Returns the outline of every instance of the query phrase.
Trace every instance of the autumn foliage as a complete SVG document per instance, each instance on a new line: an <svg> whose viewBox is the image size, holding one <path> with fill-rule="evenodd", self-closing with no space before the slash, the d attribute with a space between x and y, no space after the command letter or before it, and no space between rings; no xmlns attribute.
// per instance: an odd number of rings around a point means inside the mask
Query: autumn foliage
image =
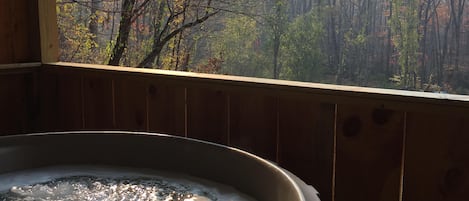
<svg viewBox="0 0 469 201"><path fill-rule="evenodd" d="M57 0L61 50L60 59L64 61L117 65L150 68L273 78L292 80L425 91L469 94L469 16L466 0L313 0L235 0L231 1L217 0L79 0Z"/></svg>

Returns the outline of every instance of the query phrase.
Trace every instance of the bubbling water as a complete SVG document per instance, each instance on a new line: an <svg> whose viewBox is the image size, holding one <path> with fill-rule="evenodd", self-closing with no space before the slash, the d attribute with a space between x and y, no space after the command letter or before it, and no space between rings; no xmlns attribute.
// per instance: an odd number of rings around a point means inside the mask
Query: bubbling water
<svg viewBox="0 0 469 201"><path fill-rule="evenodd" d="M158 172L149 174L149 171L122 169L117 169L90 167L55 167L50 168L18 172L0 175L0 200L17 201L77 201L81 200L96 201L109 201L113 200L128 201L140 200L157 201L253 201L255 200L237 191L231 187L201 179L182 175Z"/></svg>

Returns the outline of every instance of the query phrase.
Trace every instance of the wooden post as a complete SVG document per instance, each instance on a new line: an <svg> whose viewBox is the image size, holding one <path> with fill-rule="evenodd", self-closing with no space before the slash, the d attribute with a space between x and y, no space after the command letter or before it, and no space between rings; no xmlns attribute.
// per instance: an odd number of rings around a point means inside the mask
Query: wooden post
<svg viewBox="0 0 469 201"><path fill-rule="evenodd" d="M56 0L38 0L39 22L40 30L41 52L41 59L42 63L57 62L58 60L58 49L59 45L58 36L58 31L56 11Z"/></svg>

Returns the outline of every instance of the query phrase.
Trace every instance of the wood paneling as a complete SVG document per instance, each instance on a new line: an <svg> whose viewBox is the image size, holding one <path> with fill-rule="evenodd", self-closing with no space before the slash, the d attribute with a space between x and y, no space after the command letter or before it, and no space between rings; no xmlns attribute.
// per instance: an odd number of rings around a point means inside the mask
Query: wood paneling
<svg viewBox="0 0 469 201"><path fill-rule="evenodd" d="M317 101L336 104L376 105L386 105L386 108L402 111L425 112L438 113L450 115L456 113L464 115L469 113L469 100L468 96L461 95L433 93L386 89L324 84L312 83L245 77L196 73L176 71L170 71L140 68L135 68L99 65L58 62L47 66L61 67L65 71L80 71L84 70L102 73L107 72L117 72L130 75L137 77L149 77L155 79L163 79L172 80L178 85L192 86L197 84L207 86L213 86L225 90L250 91L254 93L263 93L270 96L274 93L281 96L288 96L298 94L313 94Z"/></svg>
<svg viewBox="0 0 469 201"><path fill-rule="evenodd" d="M122 130L135 131L146 131L148 126L147 113L147 83L143 80L136 77L132 78L116 76L115 79L115 85L114 89L115 93L115 109L116 129Z"/></svg>
<svg viewBox="0 0 469 201"><path fill-rule="evenodd" d="M386 100L384 105L375 95L368 98L369 93L354 92L360 97L348 103L335 101L348 92L338 92L334 95L323 95L321 90L307 88L311 86L276 85L252 78L252 83L248 80L224 80L219 77L210 78L188 73L151 71L147 69L120 70L116 67L84 66L68 67L62 63L55 65L44 65L40 70L41 124L44 131L84 129L104 129L116 121L111 129L160 132L181 135L223 143L246 150L273 161L293 172L320 191L322 200L396 201L401 200L463 200L469 197L466 191L469 187L469 151L466 147L469 142L468 131L469 116L464 111L468 108L462 98L457 102L429 99L433 97L395 97ZM36 81L28 75L0 75L0 107L3 113L13 113L7 116L1 116L5 133L18 132L35 116L27 114L34 110L34 103L24 103L35 89L27 87ZM432 106L427 111L417 110L395 110L404 102L409 106L421 107L421 102ZM449 113L458 108L462 110L454 114ZM13 94L11 98L4 98L4 94ZM346 100L353 100L350 95Z"/></svg>
<svg viewBox="0 0 469 201"><path fill-rule="evenodd" d="M40 84L41 106L41 117L42 131L61 131L78 130L83 129L83 107L82 76L78 73L73 74L67 73L60 73L49 71L43 71L40 78L41 82Z"/></svg>
<svg viewBox="0 0 469 201"><path fill-rule="evenodd" d="M228 97L227 93L220 90L212 89L188 88L187 91L188 125L188 137L204 140L227 145L228 143Z"/></svg>
<svg viewBox="0 0 469 201"><path fill-rule="evenodd" d="M24 133L31 130L32 125L32 121L34 117L31 110L32 104L34 104L34 98L32 91L33 84L31 75L25 74L14 74L4 75L0 74L0 135Z"/></svg>
<svg viewBox="0 0 469 201"><path fill-rule="evenodd" d="M114 113L113 84L113 80L107 76L103 76L99 77L95 76L88 76L83 79L84 119L84 128L88 130L111 130L115 128L114 121Z"/></svg>
<svg viewBox="0 0 469 201"><path fill-rule="evenodd" d="M83 101L82 82L82 78L80 74L76 73L77 74L58 74L58 99L57 103L59 113L58 116L58 125L60 130L78 130L83 129Z"/></svg>
<svg viewBox="0 0 469 201"><path fill-rule="evenodd" d="M333 162L334 142L335 104L324 104L314 101L306 96L300 99L281 98L279 104L279 164L301 178L307 183L313 185L321 194L321 201L332 201Z"/></svg>
<svg viewBox="0 0 469 201"><path fill-rule="evenodd" d="M153 79L148 81L148 105L149 131L153 132L183 136L185 135L185 88L178 86L174 86L169 83L158 81Z"/></svg>
<svg viewBox="0 0 469 201"><path fill-rule="evenodd" d="M19 0L12 1L2 0L0 3L0 64L28 62L35 62L40 61L39 36L38 32L39 28L37 1Z"/></svg>
<svg viewBox="0 0 469 201"><path fill-rule="evenodd" d="M40 106L39 112L40 114L39 127L39 131L45 132L46 131L51 131L56 130L58 117L58 113L59 113L57 105L58 105L58 77L57 73L54 73L41 71L39 78L39 86L40 102L39 106ZM75 113L70 115L76 115Z"/></svg>
<svg viewBox="0 0 469 201"><path fill-rule="evenodd" d="M277 106L277 97L273 96L268 96L247 92L245 93L237 92L230 94L230 145L234 146L253 153L270 160L276 161L277 155Z"/></svg>
<svg viewBox="0 0 469 201"><path fill-rule="evenodd" d="M11 28L12 26L12 17L11 13L12 13L11 9L12 5L15 1L6 0L2 0L1 2L0 0L0 63L2 64L9 63L13 63L14 59L14 48L13 37L14 33Z"/></svg>
<svg viewBox="0 0 469 201"><path fill-rule="evenodd" d="M373 108L369 106L361 105L338 105L337 116L337 135L335 188L335 201L361 201L365 200L384 201L396 201L400 200L401 163L402 157L404 121L404 113L385 109Z"/></svg>
<svg viewBox="0 0 469 201"><path fill-rule="evenodd" d="M405 158L404 187L404 200L448 201L467 200L469 197L469 125L469 118L466 116L447 116L416 113L409 113L407 119L406 151Z"/></svg>
<svg viewBox="0 0 469 201"><path fill-rule="evenodd" d="M40 61L40 44L38 12L38 1L22 0L14 0L12 6L12 17L11 15L12 23L12 28L14 35L13 49L14 55L14 62L17 63L27 62Z"/></svg>

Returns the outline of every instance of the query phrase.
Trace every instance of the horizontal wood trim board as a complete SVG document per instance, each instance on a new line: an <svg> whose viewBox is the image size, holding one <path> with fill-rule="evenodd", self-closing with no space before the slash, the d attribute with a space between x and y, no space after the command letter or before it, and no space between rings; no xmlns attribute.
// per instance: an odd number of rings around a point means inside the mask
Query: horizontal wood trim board
<svg viewBox="0 0 469 201"><path fill-rule="evenodd" d="M23 74L27 74L37 72L41 65L40 63L14 63L12 64L0 64L0 75L8 75Z"/></svg>
<svg viewBox="0 0 469 201"><path fill-rule="evenodd" d="M4 64L0 64L0 70L20 69L27 68L40 67L41 65L41 63L39 62L32 62L30 63L18 63Z"/></svg>

